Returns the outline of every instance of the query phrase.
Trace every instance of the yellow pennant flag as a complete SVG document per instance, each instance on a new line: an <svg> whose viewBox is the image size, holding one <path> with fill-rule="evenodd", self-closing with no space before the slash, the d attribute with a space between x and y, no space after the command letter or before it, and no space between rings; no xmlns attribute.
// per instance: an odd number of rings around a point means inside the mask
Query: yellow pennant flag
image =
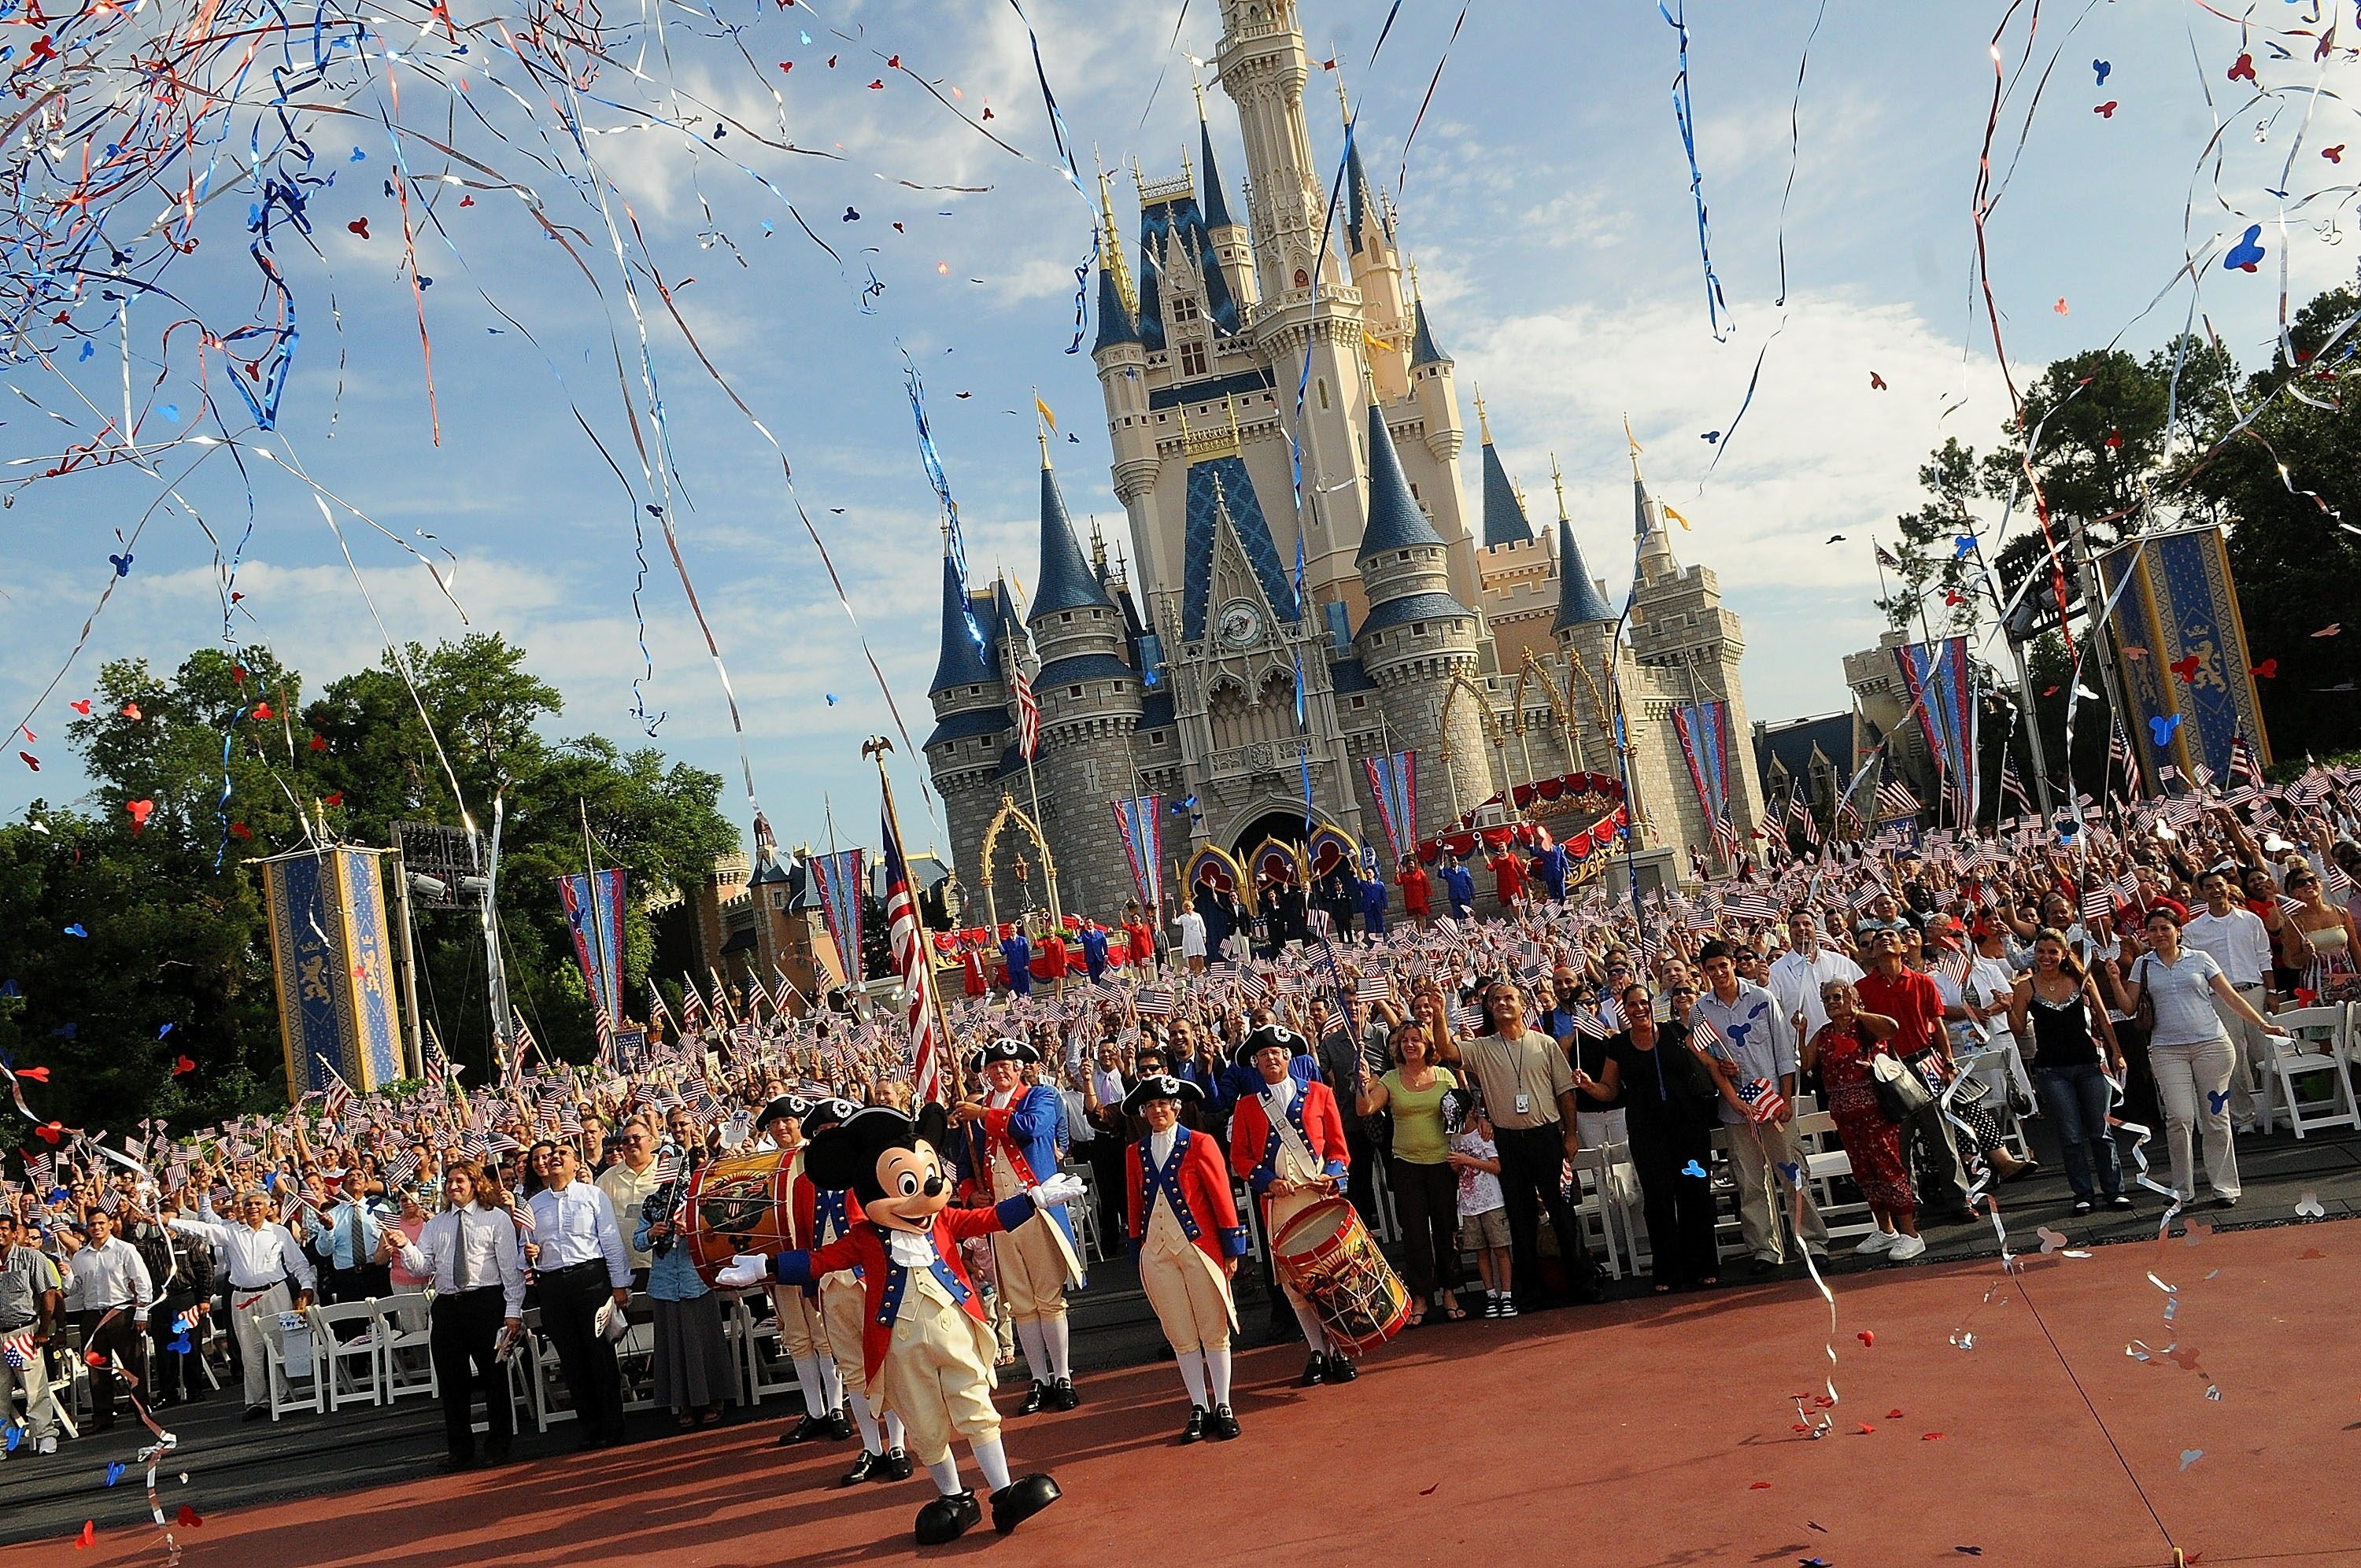
<svg viewBox="0 0 2361 1568"><path fill-rule="evenodd" d="M1052 433L1057 433L1057 421L1053 411L1037 393L1035 400L1037 411Z"/></svg>
<svg viewBox="0 0 2361 1568"><path fill-rule="evenodd" d="M1679 524L1686 531L1689 531L1691 526L1684 516L1670 507L1660 504L1660 509L1664 515Z"/></svg>

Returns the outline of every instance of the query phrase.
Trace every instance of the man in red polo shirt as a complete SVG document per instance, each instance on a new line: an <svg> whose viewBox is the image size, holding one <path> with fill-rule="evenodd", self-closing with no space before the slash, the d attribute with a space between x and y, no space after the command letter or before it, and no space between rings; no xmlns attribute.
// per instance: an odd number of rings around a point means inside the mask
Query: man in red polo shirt
<svg viewBox="0 0 2361 1568"><path fill-rule="evenodd" d="M1949 1047L1941 994L1932 977L1911 970L1905 961L1903 938L1897 928L1878 929L1870 940L1870 970L1855 982L1862 1010L1894 1019L1899 1026L1891 1043L1894 1053L1905 1059L1929 1048L1949 1073ZM1967 1204L1968 1182L1949 1126L1938 1104L1930 1103L1912 1114L1902 1127L1905 1145L1917 1142L1932 1172L1920 1194L1921 1212L1966 1221L1974 1218Z"/></svg>

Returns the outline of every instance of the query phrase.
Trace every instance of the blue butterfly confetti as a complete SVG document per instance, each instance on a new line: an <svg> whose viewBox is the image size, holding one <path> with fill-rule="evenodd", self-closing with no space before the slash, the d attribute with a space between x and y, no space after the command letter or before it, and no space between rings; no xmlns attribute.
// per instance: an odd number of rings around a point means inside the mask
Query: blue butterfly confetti
<svg viewBox="0 0 2361 1568"><path fill-rule="evenodd" d="M2153 716L2147 721L2154 744L2160 748L2169 745L2177 729L2181 723L2182 716L2177 714Z"/></svg>
<svg viewBox="0 0 2361 1568"><path fill-rule="evenodd" d="M2260 243L2261 225L2249 225L2241 240L2224 254L2223 269L2257 272L2266 254L2265 248Z"/></svg>
<svg viewBox="0 0 2361 1568"><path fill-rule="evenodd" d="M1697 1160L1691 1159L1683 1168L1680 1173L1682 1176L1704 1179L1708 1178L1708 1173Z"/></svg>
<svg viewBox="0 0 2361 1568"><path fill-rule="evenodd" d="M2092 65L2096 79L2095 85L2103 87L2113 68L2110 61L2101 59L2093 59Z"/></svg>
<svg viewBox="0 0 2361 1568"><path fill-rule="evenodd" d="M62 928L62 934L71 937L78 938L87 938L89 933L79 922L68 925Z"/></svg>

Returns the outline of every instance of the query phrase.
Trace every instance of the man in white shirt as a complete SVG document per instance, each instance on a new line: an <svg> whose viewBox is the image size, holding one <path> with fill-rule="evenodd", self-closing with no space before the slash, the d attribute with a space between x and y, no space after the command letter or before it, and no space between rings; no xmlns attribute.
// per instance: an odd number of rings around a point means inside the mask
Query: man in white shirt
<svg viewBox="0 0 2361 1568"><path fill-rule="evenodd" d="M428 1220L415 1245L402 1243L398 1232L387 1231L387 1247L412 1273L429 1277L435 1292L430 1324L430 1345L445 1414L448 1455L443 1468L455 1471L475 1467L471 1409L478 1385L483 1391L487 1413L486 1459L494 1465L506 1462L513 1431L506 1373L499 1359L499 1342L520 1334L524 1286L521 1249L514 1223L506 1210L486 1207L478 1167L463 1161L447 1171L445 1187L452 1207Z"/></svg>
<svg viewBox="0 0 2361 1568"><path fill-rule="evenodd" d="M239 1347L247 1421L268 1415L268 1378L265 1344L270 1327L283 1311L309 1307L316 1279L312 1264L286 1227L273 1220L271 1201L260 1190L250 1190L236 1201L240 1223L223 1223L213 1211L209 1195L201 1201L198 1219L170 1219L171 1229L203 1237L212 1244L227 1275L232 1327ZM297 1287L291 1297L290 1280Z"/></svg>
<svg viewBox="0 0 2361 1568"><path fill-rule="evenodd" d="M2234 990L2257 1013L2268 1016L2271 1003L2268 983L2274 968L2270 938L2262 919L2239 901L2226 872L2206 872L2198 884L2207 903L2183 927L2183 943L2213 958ZM2255 1072L2268 1048L2263 1032L2216 995L2214 1006L2235 1047L2230 1082L2232 1120L2236 1133L2251 1133L2256 1128Z"/></svg>
<svg viewBox="0 0 2361 1568"><path fill-rule="evenodd" d="M621 1386L611 1341L596 1331L601 1306L622 1312L631 1295L629 1258L611 1204L602 1191L579 1177L579 1165L571 1147L545 1143L534 1146L530 1158L545 1186L530 1199L534 1265L540 1287L543 1328L558 1354L581 1429L580 1449L618 1446L624 1441Z"/></svg>
<svg viewBox="0 0 2361 1568"><path fill-rule="evenodd" d="M1788 921L1789 950L1769 966L1769 986L1799 1041L1810 1040L1828 1021L1820 993L1830 981L1857 981L1864 974L1859 965L1840 951L1821 946L1816 917L1807 908L1797 908Z"/></svg>
<svg viewBox="0 0 2361 1568"><path fill-rule="evenodd" d="M93 1431L105 1431L115 1424L114 1398L117 1383L115 1365L118 1358L140 1386L145 1384L145 1326L155 1288L138 1250L115 1234L111 1214L93 1209L87 1221L87 1244L73 1251L68 1263L82 1304L77 1316L85 1354L104 1358L91 1364L89 1385L94 1413Z"/></svg>
<svg viewBox="0 0 2361 1568"><path fill-rule="evenodd" d="M644 1287L651 1260L648 1251L632 1245L636 1220L646 1199L663 1184L657 1179L659 1137L652 1123L635 1117L622 1126L619 1159L598 1176L597 1186L607 1197L620 1227L620 1216L634 1217L632 1231L622 1232L634 1287Z"/></svg>

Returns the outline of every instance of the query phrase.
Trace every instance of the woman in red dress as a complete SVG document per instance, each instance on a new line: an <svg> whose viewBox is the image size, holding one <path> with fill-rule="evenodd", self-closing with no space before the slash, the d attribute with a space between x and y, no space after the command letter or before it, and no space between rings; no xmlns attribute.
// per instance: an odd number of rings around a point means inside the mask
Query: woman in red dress
<svg viewBox="0 0 2361 1568"><path fill-rule="evenodd" d="M1396 880L1402 895L1406 917L1423 927L1430 918L1430 879L1416 859L1406 858L1401 862Z"/></svg>
<svg viewBox="0 0 2361 1568"><path fill-rule="evenodd" d="M1898 1124L1888 1117L1877 1095L1870 1064L1879 1055L1891 1053L1886 1042L1899 1028L1894 1018L1861 1011L1860 997L1850 981L1832 981L1823 987L1822 999L1829 1020L1803 1047L1799 1066L1806 1072L1817 1064L1830 1113L1850 1162L1852 1178L1871 1208L1878 1227L1853 1250L1905 1262L1926 1252L1916 1224L1916 1198L1900 1146Z"/></svg>

